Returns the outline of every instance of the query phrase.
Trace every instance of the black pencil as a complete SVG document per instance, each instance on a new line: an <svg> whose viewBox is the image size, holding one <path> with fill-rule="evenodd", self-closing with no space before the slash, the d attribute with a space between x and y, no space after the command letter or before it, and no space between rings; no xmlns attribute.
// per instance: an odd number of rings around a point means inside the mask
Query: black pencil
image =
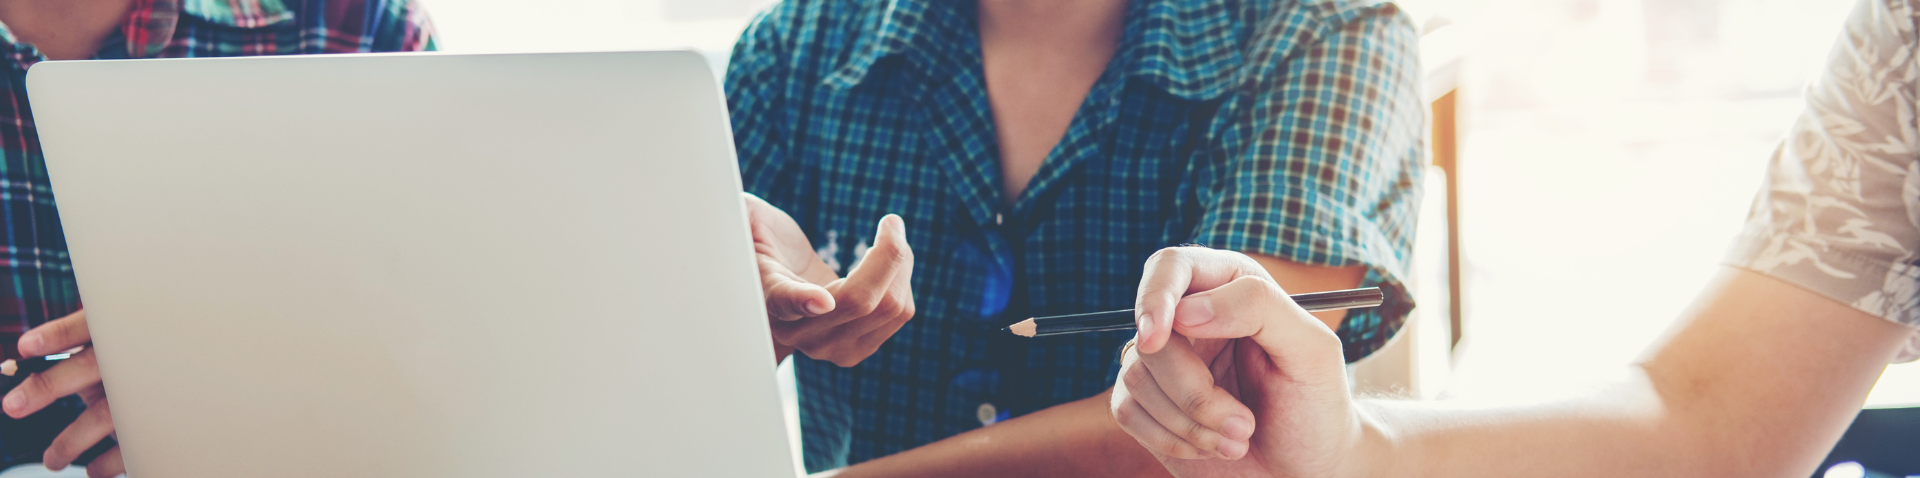
<svg viewBox="0 0 1920 478"><path fill-rule="evenodd" d="M19 377L31 374L43 372L59 362L70 358L85 347L77 347L73 349L45 356L0 362L0 375L12 377Z"/></svg>
<svg viewBox="0 0 1920 478"><path fill-rule="evenodd" d="M1068 315L1030 318L1003 329L1024 337L1034 337L1098 331L1131 330L1137 327L1134 309ZM1378 287L1346 290L1299 294L1290 296L1295 303L1310 312L1355 308L1376 307L1384 301L1384 293Z"/></svg>

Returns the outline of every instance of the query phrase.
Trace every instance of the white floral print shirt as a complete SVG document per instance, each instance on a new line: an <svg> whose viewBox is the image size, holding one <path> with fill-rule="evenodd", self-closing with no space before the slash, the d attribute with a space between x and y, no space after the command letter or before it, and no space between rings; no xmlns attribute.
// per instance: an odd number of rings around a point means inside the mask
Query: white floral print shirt
<svg viewBox="0 0 1920 478"><path fill-rule="evenodd" d="M1806 89L1806 106L1772 160L1765 185L1758 194L1745 229L1731 251L1727 263L1793 283L1888 320L1911 327L1920 327L1920 238L1920 124L1916 124L1916 82L1920 80L1920 62L1916 62L1916 0L1860 0L1832 51L1825 71ZM1920 333L1914 334L1895 362L1920 359Z"/></svg>

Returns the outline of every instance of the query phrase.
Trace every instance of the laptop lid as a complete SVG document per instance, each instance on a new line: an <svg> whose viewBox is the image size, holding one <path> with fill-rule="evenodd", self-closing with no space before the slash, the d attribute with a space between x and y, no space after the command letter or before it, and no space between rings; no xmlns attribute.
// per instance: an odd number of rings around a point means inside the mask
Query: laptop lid
<svg viewBox="0 0 1920 478"><path fill-rule="evenodd" d="M28 75L30 95L129 472L141 478L255 477L795 476L777 396L769 335L740 199L741 189L723 97L706 62L690 51L495 55L372 55L40 63Z"/></svg>

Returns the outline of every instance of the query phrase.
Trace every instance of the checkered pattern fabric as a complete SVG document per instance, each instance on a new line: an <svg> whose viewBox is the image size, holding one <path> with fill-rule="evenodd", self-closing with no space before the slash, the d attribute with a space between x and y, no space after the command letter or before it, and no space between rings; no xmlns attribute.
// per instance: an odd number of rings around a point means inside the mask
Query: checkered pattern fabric
<svg viewBox="0 0 1920 478"><path fill-rule="evenodd" d="M917 261L912 280L919 314L866 361L850 369L796 355L807 469L818 471L890 454L997 421L1099 393L1114 380L1116 348L1132 334L1114 332L1028 339L1014 338L998 328L1029 316L1132 307L1145 258L1160 248L1192 242L1322 266L1367 265L1366 285L1388 290L1386 306L1350 313L1338 331L1350 361L1376 350L1397 331L1413 305L1404 283L1420 190L1425 108L1418 93L1417 33L1394 5L1376 2L1182 0L1133 2L1117 54L1026 191L1008 207L1000 198L1000 172L972 2L920 0L818 1L787 0L757 18L736 45L726 77L746 189L787 211L802 225L828 264L852 266L873 236L875 220L890 212L903 216Z"/></svg>
<svg viewBox="0 0 1920 478"><path fill-rule="evenodd" d="M404 51L433 49L432 28L420 6L405 0L135 0L126 22L105 43L95 59L203 57ZM20 43L9 29L0 24L0 67L5 69L6 104L0 104L0 186L0 241L4 241L4 272L0 272L0 337L10 352L20 332L79 310L81 304L25 89L26 69L46 58L31 45ZM46 445L82 408L78 401L69 399L24 420L0 419L0 469L22 462L38 462Z"/></svg>

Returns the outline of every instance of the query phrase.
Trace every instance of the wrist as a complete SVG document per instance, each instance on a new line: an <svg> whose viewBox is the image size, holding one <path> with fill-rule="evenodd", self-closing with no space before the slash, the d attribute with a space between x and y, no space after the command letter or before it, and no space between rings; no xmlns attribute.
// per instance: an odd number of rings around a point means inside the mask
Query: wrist
<svg viewBox="0 0 1920 478"><path fill-rule="evenodd" d="M1377 478L1407 476L1399 472L1396 458L1404 458L1401 448L1402 444L1387 422L1381 419L1381 411L1374 402L1367 401L1356 401L1353 406L1356 423L1356 433L1341 461L1338 476L1349 478Z"/></svg>

